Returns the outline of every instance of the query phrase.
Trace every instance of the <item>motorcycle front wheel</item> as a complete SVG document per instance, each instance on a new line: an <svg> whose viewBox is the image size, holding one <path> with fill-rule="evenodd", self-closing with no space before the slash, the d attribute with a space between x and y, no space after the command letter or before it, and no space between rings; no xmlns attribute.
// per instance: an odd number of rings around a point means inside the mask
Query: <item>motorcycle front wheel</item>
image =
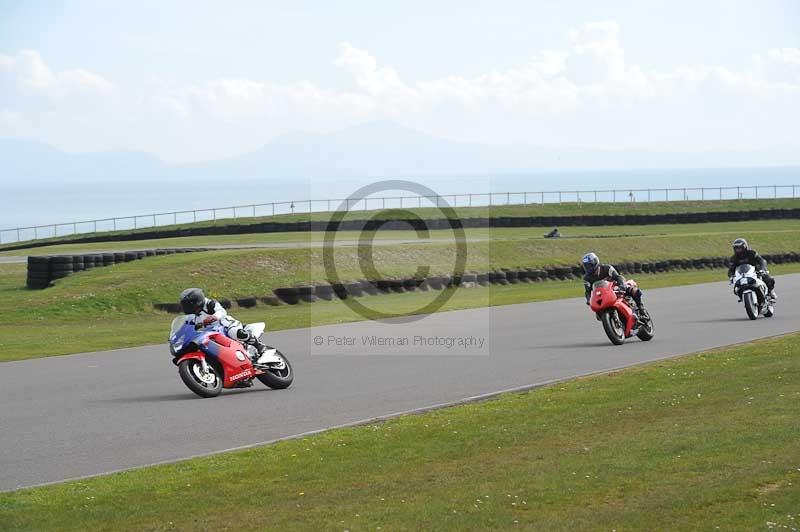
<svg viewBox="0 0 800 532"><path fill-rule="evenodd" d="M610 341L615 345L621 345L624 341L624 327L621 322L619 315L615 309L611 309L601 314L601 320L605 331Z"/></svg>
<svg viewBox="0 0 800 532"><path fill-rule="evenodd" d="M200 361L196 359L187 359L180 363L178 370L180 376L185 385L193 392L197 395L204 398L209 398L218 396L221 392L223 387L222 378L217 369L211 364L208 365L208 372L205 372Z"/></svg>
<svg viewBox="0 0 800 532"><path fill-rule="evenodd" d="M759 310L758 306L757 297L753 291L748 291L743 294L744 303L746 312L750 320L756 320L759 314Z"/></svg>

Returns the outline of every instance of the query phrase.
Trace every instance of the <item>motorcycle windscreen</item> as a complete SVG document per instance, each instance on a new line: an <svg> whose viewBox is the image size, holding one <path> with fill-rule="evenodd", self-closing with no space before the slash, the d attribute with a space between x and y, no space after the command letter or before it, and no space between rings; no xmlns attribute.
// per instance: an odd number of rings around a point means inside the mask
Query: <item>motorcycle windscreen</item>
<svg viewBox="0 0 800 532"><path fill-rule="evenodd" d="M596 281L593 285L593 289L595 289L604 288L610 284L609 281L605 280L598 280L600 281Z"/></svg>
<svg viewBox="0 0 800 532"><path fill-rule="evenodd" d="M172 321L169 337L170 343L174 337L187 323L188 315L179 315Z"/></svg>
<svg viewBox="0 0 800 532"><path fill-rule="evenodd" d="M736 272L739 276L750 276L754 275L755 271L754 265L746 264L742 264L737 267Z"/></svg>
<svg viewBox="0 0 800 532"><path fill-rule="evenodd" d="M191 342L196 341L199 334L195 329L190 315L183 315L175 318L172 323L169 339L168 339L173 356L180 352L183 348Z"/></svg>

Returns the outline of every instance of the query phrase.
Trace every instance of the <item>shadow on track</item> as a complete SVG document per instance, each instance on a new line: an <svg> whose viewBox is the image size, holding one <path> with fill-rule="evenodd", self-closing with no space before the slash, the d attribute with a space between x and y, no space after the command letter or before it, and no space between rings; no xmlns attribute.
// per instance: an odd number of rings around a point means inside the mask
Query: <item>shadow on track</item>
<svg viewBox="0 0 800 532"><path fill-rule="evenodd" d="M591 348L612 347L621 347L611 345L608 341L604 342L601 340L590 342L578 342L561 344L551 345L536 346L536 349L544 350L561 349Z"/></svg>
<svg viewBox="0 0 800 532"><path fill-rule="evenodd" d="M746 316L741 317L720 318L700 319L696 319L684 322L682 323L719 323L742 322L747 322L749 321Z"/></svg>
<svg viewBox="0 0 800 532"><path fill-rule="evenodd" d="M107 399L99 399L98 402L123 404L144 403L178 402L189 401L204 400L204 399L195 395L188 390L184 393L169 394L150 396L123 397ZM263 386L259 388L245 389L229 389L224 391L219 396L205 400L220 400L229 397L258 392L272 392L277 391Z"/></svg>

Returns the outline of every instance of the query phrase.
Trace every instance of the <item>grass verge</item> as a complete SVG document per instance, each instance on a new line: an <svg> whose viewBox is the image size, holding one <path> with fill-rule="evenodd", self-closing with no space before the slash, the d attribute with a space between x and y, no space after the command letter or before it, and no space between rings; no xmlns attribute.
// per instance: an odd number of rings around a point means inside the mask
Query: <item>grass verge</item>
<svg viewBox="0 0 800 532"><path fill-rule="evenodd" d="M524 393L504 394L493 400L454 407L355 428L342 429L259 448L63 484L0 494L0 522L6 530L405 530L477 530L502 529L561 530L749 530L771 528L796 529L800 516L800 441L796 436L800 385L800 333L586 378L576 379Z"/></svg>

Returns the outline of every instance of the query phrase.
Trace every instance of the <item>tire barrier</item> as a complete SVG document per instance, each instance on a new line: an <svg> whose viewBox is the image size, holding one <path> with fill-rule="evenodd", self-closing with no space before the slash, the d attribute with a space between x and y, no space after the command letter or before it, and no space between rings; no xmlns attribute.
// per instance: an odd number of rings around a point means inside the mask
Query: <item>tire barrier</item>
<svg viewBox="0 0 800 532"><path fill-rule="evenodd" d="M274 295L282 302L290 305L295 305L299 303L299 296L298 292L296 288L278 288L273 291Z"/></svg>
<svg viewBox="0 0 800 532"><path fill-rule="evenodd" d="M74 273L101 267L105 267L145 258L172 254L178 252L193 252L208 251L204 248L189 248L179 249L164 249L137 251L72 255L44 256L29 256L27 264L27 275L26 286L30 289L43 289L51 286L54 281L64 278Z"/></svg>
<svg viewBox="0 0 800 532"><path fill-rule="evenodd" d="M459 277L441 276L432 276L422 279L415 278L367 280L345 283L310 285L277 288L269 295L237 298L235 302L241 308L252 308L261 303L271 306L279 306L283 304L296 305L302 302L311 303L321 300L328 301L347 298L430 290L442 290L455 287L470 288L478 286L505 285L551 281L576 281L582 278L583 272L580 266L557 266L544 269L504 269L482 273L468 272ZM719 269L727 267L729 257L709 257L696 259L676 259L647 262L622 262L615 265L621 274L655 273L686 270ZM771 264L800 263L800 252L779 254L763 254L764 258ZM38 279L37 274L49 263L41 261L42 257L29 257L28 282L36 284ZM173 313L181 312L178 303L154 303L155 309ZM225 309L231 308L232 302L227 299L217 299Z"/></svg>
<svg viewBox="0 0 800 532"><path fill-rule="evenodd" d="M319 298L327 301L331 301L335 296L333 288L331 285L319 285L315 287L315 295Z"/></svg>
<svg viewBox="0 0 800 532"><path fill-rule="evenodd" d="M297 289L298 297L303 301L311 303L319 300L315 294L315 287L306 285L304 286L298 286Z"/></svg>
<svg viewBox="0 0 800 532"><path fill-rule="evenodd" d="M238 298L235 300L238 306L242 308L251 308L257 306L257 298L254 296L248 296L250 297Z"/></svg>
<svg viewBox="0 0 800 532"><path fill-rule="evenodd" d="M644 215L580 215L558 216L492 217L476 217L451 220L441 219L346 220L338 222L317 221L305 222L266 222L195 227L161 230L155 229L123 234L100 234L83 237L21 243L2 247L4 251L33 248L52 245L56 243L91 243L144 240L195 236L298 232L349 231L397 230L450 229L454 227L473 228L500 228L578 226L607 226L704 223L786 219L800 219L800 207L791 209L776 209ZM172 252L187 252L187 249Z"/></svg>
<svg viewBox="0 0 800 532"><path fill-rule="evenodd" d="M26 286L30 289L41 289L47 287L50 281L50 264L49 257L28 257Z"/></svg>
<svg viewBox="0 0 800 532"><path fill-rule="evenodd" d="M257 298L259 299L257 300L269 306L280 306L281 302L276 295L268 295Z"/></svg>

